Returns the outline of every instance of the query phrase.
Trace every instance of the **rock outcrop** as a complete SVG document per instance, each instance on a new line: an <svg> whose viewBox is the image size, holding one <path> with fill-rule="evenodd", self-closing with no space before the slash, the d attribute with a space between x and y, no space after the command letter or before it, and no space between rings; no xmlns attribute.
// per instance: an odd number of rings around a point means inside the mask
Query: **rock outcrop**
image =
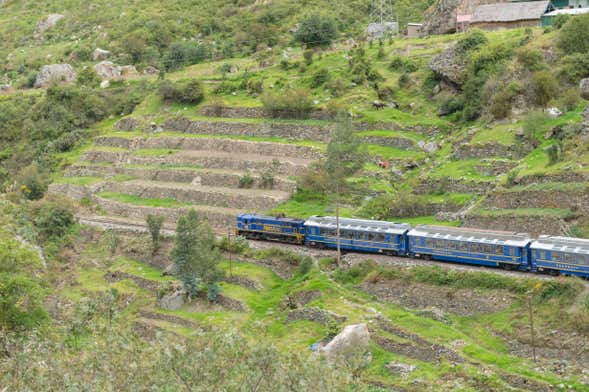
<svg viewBox="0 0 589 392"><path fill-rule="evenodd" d="M589 100L589 78L586 78L581 80L579 85L580 93L581 97L586 100Z"/></svg>
<svg viewBox="0 0 589 392"><path fill-rule="evenodd" d="M461 1L462 0L439 0L427 11L424 18L425 22L422 30L428 35L437 34L445 34L454 32L456 29L456 18Z"/></svg>
<svg viewBox="0 0 589 392"><path fill-rule="evenodd" d="M453 46L433 58L430 62L429 67L437 76L453 86L460 87L465 81L466 75L467 61L466 56L461 56L456 47Z"/></svg>
<svg viewBox="0 0 589 392"><path fill-rule="evenodd" d="M333 338L326 346L322 348L322 351L328 359L333 360L351 355L364 354L368 349L370 339L370 335L366 324L360 324L350 325L344 328L342 332Z"/></svg>
<svg viewBox="0 0 589 392"><path fill-rule="evenodd" d="M159 305L162 309L171 310L175 310L179 309L184 305L185 299L185 291L178 291L171 294L163 296L159 301Z"/></svg>
<svg viewBox="0 0 589 392"><path fill-rule="evenodd" d="M99 77L103 80L115 80L137 75L138 73L134 66L121 66L117 65L110 61L103 61L95 65L95 70Z"/></svg>
<svg viewBox="0 0 589 392"><path fill-rule="evenodd" d="M52 64L50 65L46 65L42 67L38 75L34 85L36 87L45 87L52 83L66 82L67 83L75 81L76 77L76 74L72 66L68 64Z"/></svg>
<svg viewBox="0 0 589 392"><path fill-rule="evenodd" d="M111 52L110 51L99 48L96 48L93 53L92 57L94 61L103 60L107 59L111 54Z"/></svg>
<svg viewBox="0 0 589 392"><path fill-rule="evenodd" d="M65 16L61 14L50 14L45 18L39 21L38 22L34 30L35 34L40 34L49 29L53 28L61 19L65 18Z"/></svg>

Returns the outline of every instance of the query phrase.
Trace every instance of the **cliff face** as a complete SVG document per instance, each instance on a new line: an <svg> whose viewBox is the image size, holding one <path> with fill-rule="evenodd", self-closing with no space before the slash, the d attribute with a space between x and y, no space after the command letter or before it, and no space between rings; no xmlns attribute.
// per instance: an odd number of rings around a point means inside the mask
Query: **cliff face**
<svg viewBox="0 0 589 392"><path fill-rule="evenodd" d="M458 14L471 14L478 5L498 3L501 2L506 2L503 0L438 0L434 5L427 10L425 14L424 31L427 34L446 34L456 32L456 18Z"/></svg>

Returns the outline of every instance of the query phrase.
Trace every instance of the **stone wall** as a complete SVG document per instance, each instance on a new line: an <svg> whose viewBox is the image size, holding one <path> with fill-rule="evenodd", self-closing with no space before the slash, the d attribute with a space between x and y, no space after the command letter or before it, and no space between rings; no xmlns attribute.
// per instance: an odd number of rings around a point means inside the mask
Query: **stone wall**
<svg viewBox="0 0 589 392"><path fill-rule="evenodd" d="M271 114L266 111L263 107L238 107L216 106L203 106L199 111L200 115L212 117L235 118L272 118ZM315 109L308 114L308 118L318 120L333 120L333 117L326 110Z"/></svg>
<svg viewBox="0 0 589 392"><path fill-rule="evenodd" d="M455 146L452 152L452 159L460 160L469 159L482 159L492 157L496 157L513 159L517 159L525 155L531 151L533 147L529 145L522 145L519 149L514 145L506 145L499 143L471 144L464 143L457 146Z"/></svg>
<svg viewBox="0 0 589 392"><path fill-rule="evenodd" d="M76 165L69 168L65 173L65 177L102 177L106 179L119 175L129 176L133 178L148 180L153 181L187 183L198 184L204 186L235 188L239 188L239 181L243 174L223 171L215 171L204 169L170 169L130 168L119 166L92 166ZM272 189L287 192L293 192L296 188L296 183L280 177L275 177ZM253 188L261 188L261 177L251 174L254 181Z"/></svg>
<svg viewBox="0 0 589 392"><path fill-rule="evenodd" d="M156 199L173 199L177 201L202 205L230 208L262 210L271 209L279 203L285 201L288 197L287 193L258 190L221 188L210 188L194 187L182 184L177 185L171 184L154 184L152 183L144 184L140 182L128 182L122 183L110 182L103 185L102 190L111 192L128 194L143 198Z"/></svg>
<svg viewBox="0 0 589 392"><path fill-rule="evenodd" d="M465 216L463 220L463 226L482 229L499 230L506 231L527 233L533 236L538 236L542 234L559 235L566 235L564 228L566 228L566 222L559 218L546 216L517 216L513 215L499 216L488 216L478 215L474 212Z"/></svg>
<svg viewBox="0 0 589 392"><path fill-rule="evenodd" d="M463 180L448 178L430 178L424 180L419 184L413 188L413 192L417 194L426 194L440 192L463 193L484 194L495 186L494 182L480 182L468 180Z"/></svg>
<svg viewBox="0 0 589 392"><path fill-rule="evenodd" d="M515 183L519 185L528 185L536 183L543 183L558 182L562 183L583 182L589 182L589 172L581 172L567 171L567 172L548 174L541 173L528 175L516 179Z"/></svg>
<svg viewBox="0 0 589 392"><path fill-rule="evenodd" d="M495 192L488 196L484 205L504 209L529 208L570 208L574 210L578 210L584 213L589 213L589 193L587 188L576 190L524 190L520 192L508 192L510 191Z"/></svg>
<svg viewBox="0 0 589 392"><path fill-rule="evenodd" d="M367 144L374 144L384 146L393 147L406 150L411 150L416 148L415 142L411 139L399 137L385 137L370 136L366 137L362 137L362 141Z"/></svg>
<svg viewBox="0 0 589 392"><path fill-rule="evenodd" d="M498 176L508 172L517 166L517 162L510 161L490 160L484 160L483 164L477 165L473 165L476 172L484 176Z"/></svg>
<svg viewBox="0 0 589 392"><path fill-rule="evenodd" d="M240 140L205 138L175 137L141 137L135 138L109 137L97 137L94 143L96 146L119 147L126 148L131 150L144 149L168 149L191 150L206 150L228 152L233 152L243 154L252 154L282 157L285 156L317 160L324 156L317 148L283 143L259 142Z"/></svg>

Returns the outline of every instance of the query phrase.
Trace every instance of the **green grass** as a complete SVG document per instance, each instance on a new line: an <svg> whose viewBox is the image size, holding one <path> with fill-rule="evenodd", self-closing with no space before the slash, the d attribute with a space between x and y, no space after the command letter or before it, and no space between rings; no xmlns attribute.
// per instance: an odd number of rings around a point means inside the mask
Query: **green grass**
<svg viewBox="0 0 589 392"><path fill-rule="evenodd" d="M175 154L179 152L181 150L169 149L138 149L140 150L135 150L133 151L133 155L140 157L159 157L170 156Z"/></svg>
<svg viewBox="0 0 589 392"><path fill-rule="evenodd" d="M163 198L159 199L151 198L144 198L133 195L126 194L122 193L110 192L101 192L97 195L103 198L112 200L128 204L145 206L152 207L172 208L183 207L191 204L180 202L171 198Z"/></svg>
<svg viewBox="0 0 589 392"><path fill-rule="evenodd" d="M480 160L474 159L467 160L448 161L430 171L428 175L433 178L440 178L445 177L457 179L465 178L476 181L490 181L495 180L495 176L486 176L478 173L475 167L478 165L484 164Z"/></svg>
<svg viewBox="0 0 589 392"><path fill-rule="evenodd" d="M519 217L517 216L526 217L548 217L565 219L574 216L574 214L570 209L556 208L519 208L517 209L476 209L472 214L489 217L503 217L508 216Z"/></svg>
<svg viewBox="0 0 589 392"><path fill-rule="evenodd" d="M510 145L514 144L515 140L515 130L522 125L514 124L507 124L505 125L501 125L491 128L484 127L476 132L470 143L475 144L498 143L506 145Z"/></svg>
<svg viewBox="0 0 589 392"><path fill-rule="evenodd" d="M161 282L167 282L176 280L170 276L162 276L162 271L149 265L145 263L127 258L120 258L111 266L112 271L113 270L124 272L140 277L144 279L156 281Z"/></svg>
<svg viewBox="0 0 589 392"><path fill-rule="evenodd" d="M374 136L372 137L391 138L402 138L411 140L416 143L420 141L424 141L428 139L422 135L414 132L404 131L377 130L370 130L366 131L357 132L356 135L360 137L367 137Z"/></svg>
<svg viewBox="0 0 589 392"><path fill-rule="evenodd" d="M425 159L426 153L422 151L412 150L406 150L393 147L384 146L371 144L366 144L366 149L369 154L373 156L377 156L387 160L405 160L409 159L418 160Z"/></svg>
<svg viewBox="0 0 589 392"><path fill-rule="evenodd" d="M63 184L70 184L82 186L86 186L95 184L105 180L99 177L86 177L61 177L54 180L54 183Z"/></svg>

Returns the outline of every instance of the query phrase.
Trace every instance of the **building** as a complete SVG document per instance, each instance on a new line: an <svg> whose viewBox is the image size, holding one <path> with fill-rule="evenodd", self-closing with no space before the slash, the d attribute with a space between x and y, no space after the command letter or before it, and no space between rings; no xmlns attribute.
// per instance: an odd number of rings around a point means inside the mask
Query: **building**
<svg viewBox="0 0 589 392"><path fill-rule="evenodd" d="M560 9L547 13L542 16L542 26L551 26L553 22L555 17L559 15L567 15L574 16L582 14L589 13L589 8L572 8L568 9Z"/></svg>
<svg viewBox="0 0 589 392"><path fill-rule="evenodd" d="M569 9L576 8L585 8L589 7L589 1L587 0L553 0L552 3L555 8L560 9L571 8Z"/></svg>
<svg viewBox="0 0 589 392"><path fill-rule="evenodd" d="M494 30L506 28L533 27L540 27L542 24L542 16L554 10L554 7L551 2L547 1L534 1L490 4L477 6L473 13L470 23L470 28L479 28L485 30Z"/></svg>
<svg viewBox="0 0 589 392"><path fill-rule="evenodd" d="M407 28L407 37L410 38L418 38L422 37L423 33L423 24L421 23L408 23Z"/></svg>

